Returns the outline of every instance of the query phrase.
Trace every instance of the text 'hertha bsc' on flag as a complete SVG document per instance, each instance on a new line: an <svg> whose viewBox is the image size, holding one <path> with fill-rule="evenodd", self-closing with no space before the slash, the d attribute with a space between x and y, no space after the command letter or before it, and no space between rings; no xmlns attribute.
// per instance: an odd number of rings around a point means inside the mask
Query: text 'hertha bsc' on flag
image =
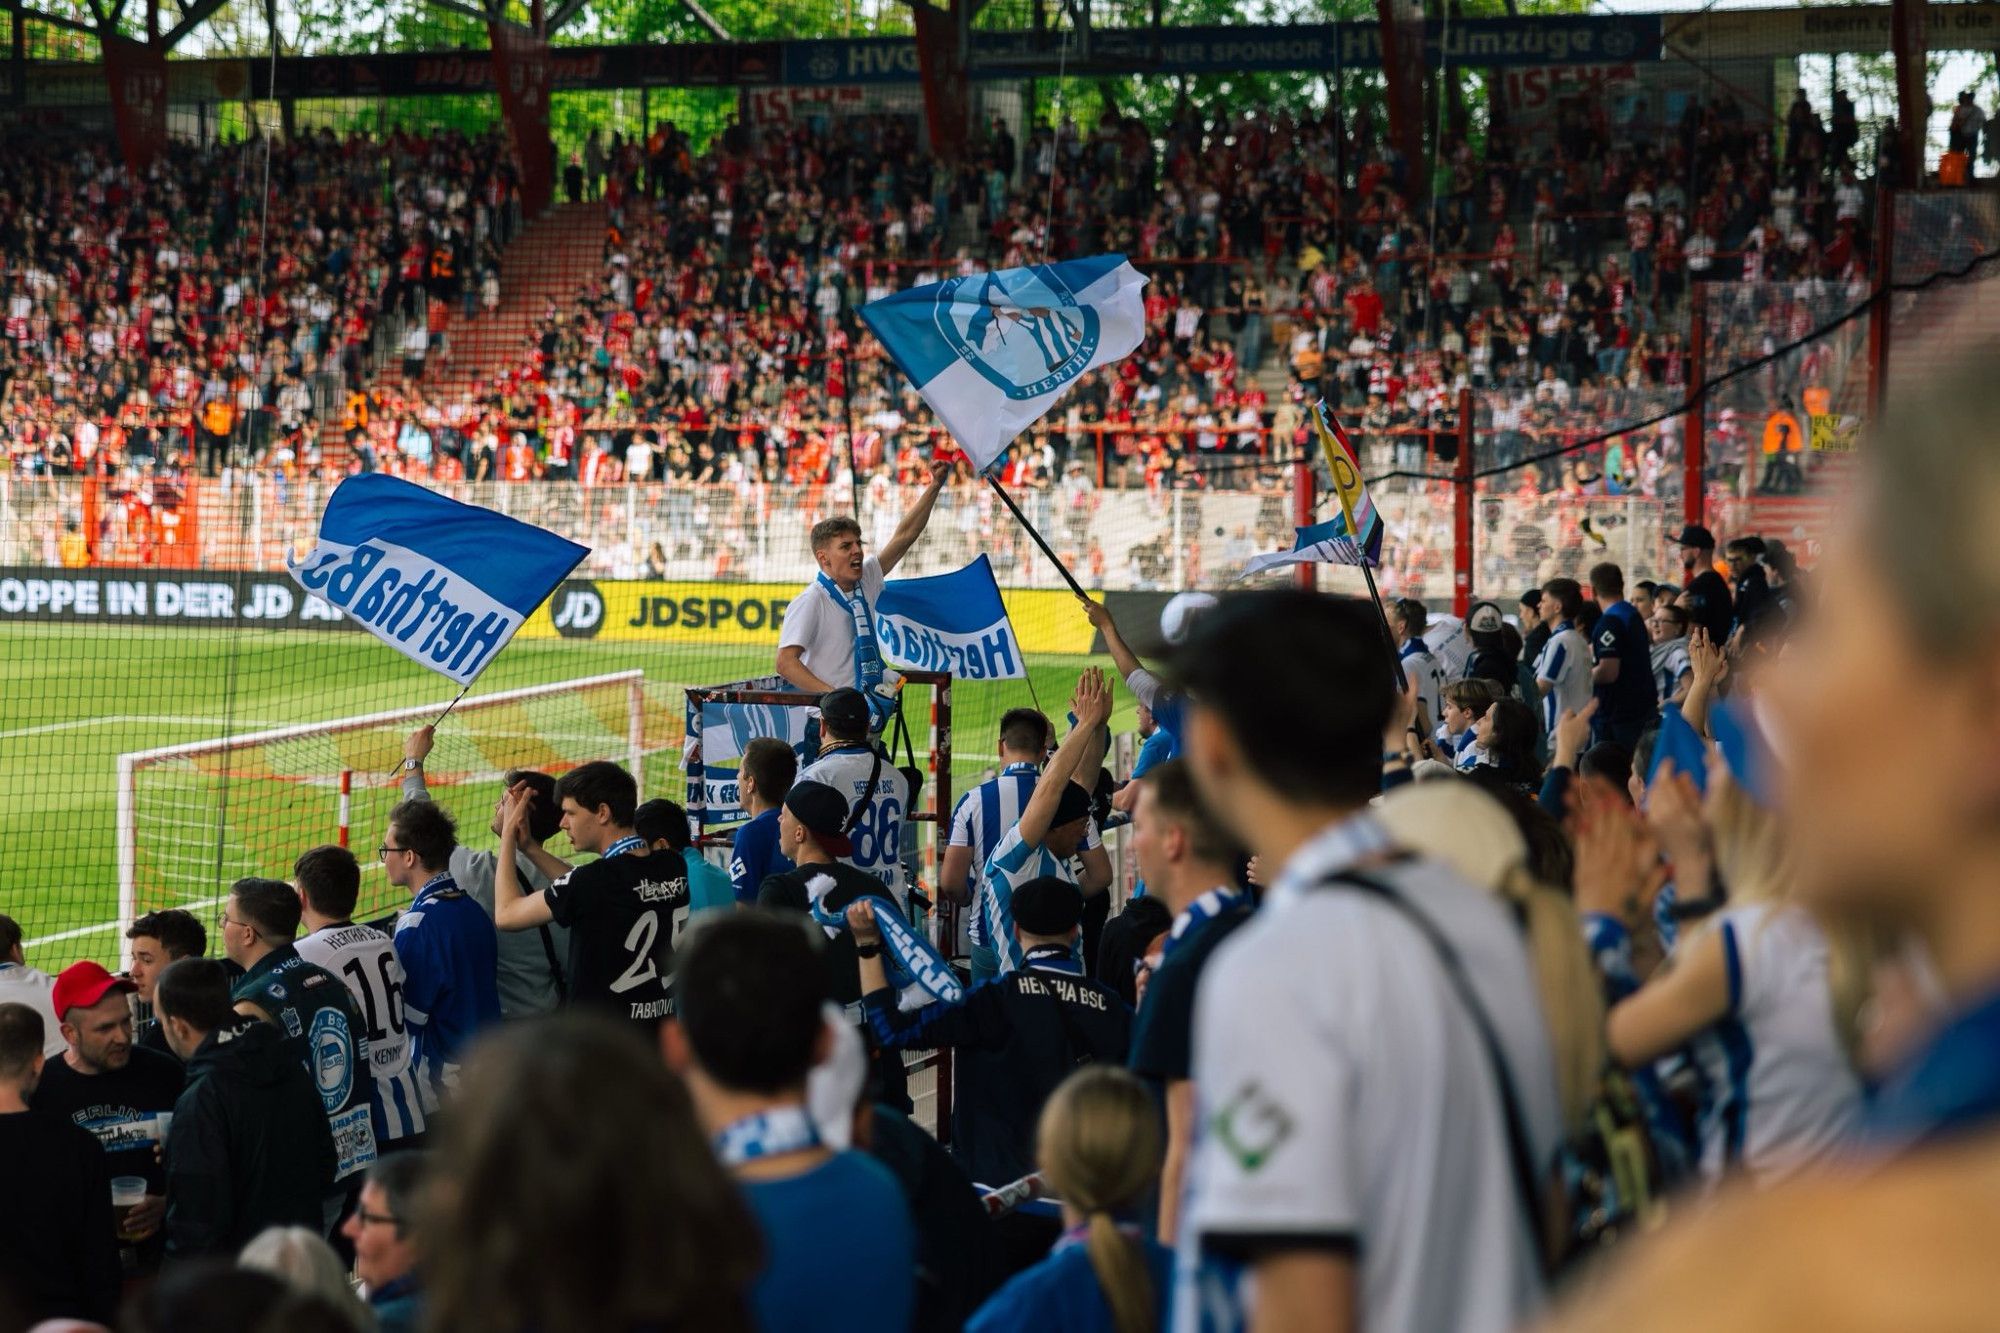
<svg viewBox="0 0 2000 1333"><path fill-rule="evenodd" d="M962 276L896 293L862 307L863 319L979 470L994 464L1012 440L1049 410L1068 386L1086 372L1125 357L1138 347L1144 336L1143 288L1147 280L1119 254Z"/></svg>
<svg viewBox="0 0 2000 1333"><path fill-rule="evenodd" d="M539 528L381 473L350 476L334 490L322 519L317 544L303 559L287 563L292 576L308 593L332 605L402 654L462 685L469 685L535 610L588 553L588 548Z"/></svg>
<svg viewBox="0 0 2000 1333"><path fill-rule="evenodd" d="M875 608L876 629L884 659L905 669L947 671L960 679L1012 679L1026 677L1024 661L987 556L983 554L966 567L949 574L885 582Z"/></svg>

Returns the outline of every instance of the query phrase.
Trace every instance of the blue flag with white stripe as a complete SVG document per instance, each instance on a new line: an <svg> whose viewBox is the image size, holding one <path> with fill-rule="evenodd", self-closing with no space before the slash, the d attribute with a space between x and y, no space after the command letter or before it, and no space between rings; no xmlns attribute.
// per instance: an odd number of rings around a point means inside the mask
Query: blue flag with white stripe
<svg viewBox="0 0 2000 1333"><path fill-rule="evenodd" d="M739 779L743 754L752 740L765 737L780 739L794 750L801 771L818 751L820 733L816 715L805 706L730 702L707 699L697 706L691 699L685 703L684 762L687 774L687 804L704 826L737 823L750 817L742 805ZM770 676L713 687L717 691L781 691L790 688L781 677ZM811 703L811 696L801 696L800 704Z"/></svg>
<svg viewBox="0 0 2000 1333"><path fill-rule="evenodd" d="M1240 578L1246 578L1271 568L1306 563L1327 563L1359 566L1363 563L1379 567L1384 525L1378 521L1373 524L1365 547L1355 541L1349 532L1345 515L1341 513L1325 523L1295 528L1295 543L1292 550L1256 555L1247 562Z"/></svg>
<svg viewBox="0 0 2000 1333"><path fill-rule="evenodd" d="M412 483L380 473L366 473L343 480L328 500L315 547L300 560L288 560L288 570L305 591L339 610L397 651L462 685L469 685L534 611L589 552L589 548L507 516L455 500Z"/></svg>
<svg viewBox="0 0 2000 1333"><path fill-rule="evenodd" d="M987 555L982 554L968 566L948 574L886 582L875 606L876 631L885 660L907 669L946 671L961 679L1014 679L1026 677L1024 661Z"/></svg>
<svg viewBox="0 0 2000 1333"><path fill-rule="evenodd" d="M1013 439L1048 411L1071 383L1088 371L1126 357L1142 343L1145 324L1142 291L1147 281L1122 255L1113 254L956 277L899 292L864 306L860 315L979 470L992 466Z"/></svg>

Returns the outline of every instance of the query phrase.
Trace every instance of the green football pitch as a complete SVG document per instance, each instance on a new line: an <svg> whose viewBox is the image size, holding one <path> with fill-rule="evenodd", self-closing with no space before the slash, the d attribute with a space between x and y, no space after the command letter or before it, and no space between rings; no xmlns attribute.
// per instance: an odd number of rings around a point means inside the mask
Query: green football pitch
<svg viewBox="0 0 2000 1333"><path fill-rule="evenodd" d="M15 625L0 637L0 909L23 926L30 964L51 972L80 957L114 963L119 955L118 757L125 753L450 701L456 688L364 635L321 631ZM400 756L400 734L416 723L398 723L336 745L323 740L275 743L231 756L225 773L198 765L140 783L134 813L139 909L185 905L213 928L218 898L238 873L286 874L293 854L335 837L339 822L336 772L345 764L355 772L350 841L367 867L397 786L387 771ZM467 702L498 692L636 669L645 673L646 794L681 798L682 689L769 673L771 649L652 648L621 643L516 640L480 678ZM1036 702L1060 719L1082 658L1043 656L1029 659L1031 681L958 682L953 691L953 793L961 792L994 763L995 727L1003 710ZM556 743L564 759L625 758L622 692L612 692L613 705L563 716L560 697L530 722L510 713L509 725L573 732ZM484 846L496 785L483 773L460 788L434 776L435 796L458 815L466 842ZM462 756L490 723L480 709L445 722L431 770L454 766L468 773L515 761L488 742L482 754L441 766L456 744ZM364 875L364 912L390 911L400 895L372 871ZM909 715L921 764L928 737L927 691L915 690ZM1131 726L1130 699L1113 727Z"/></svg>

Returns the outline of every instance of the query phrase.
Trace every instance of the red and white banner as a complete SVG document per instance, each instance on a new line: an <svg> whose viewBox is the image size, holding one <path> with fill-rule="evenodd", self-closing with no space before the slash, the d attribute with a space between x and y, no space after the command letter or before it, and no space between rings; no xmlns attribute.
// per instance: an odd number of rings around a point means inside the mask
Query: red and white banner
<svg viewBox="0 0 2000 1333"><path fill-rule="evenodd" d="M105 73L118 136L129 169L136 175L143 173L166 147L167 138L168 73L165 52L114 34L102 37Z"/></svg>
<svg viewBox="0 0 2000 1333"><path fill-rule="evenodd" d="M547 41L521 26L505 22L489 22L495 81L520 166L523 213L530 217L540 213L552 199L555 174L554 150L550 132L550 51Z"/></svg>

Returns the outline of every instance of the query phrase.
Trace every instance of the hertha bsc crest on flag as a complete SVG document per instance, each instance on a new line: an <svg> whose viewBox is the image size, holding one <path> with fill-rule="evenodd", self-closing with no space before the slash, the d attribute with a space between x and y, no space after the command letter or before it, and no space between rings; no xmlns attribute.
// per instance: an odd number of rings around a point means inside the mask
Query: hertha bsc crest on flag
<svg viewBox="0 0 2000 1333"><path fill-rule="evenodd" d="M1050 394L1088 369L1099 344L1100 324L1097 310L1081 305L1051 265L1041 265L952 279L940 284L935 307L938 327L955 352L1011 399L1024 400Z"/></svg>
<svg viewBox="0 0 2000 1333"><path fill-rule="evenodd" d="M1064 391L1087 372L1125 357L1144 340L1144 278L1119 254L960 276L894 293L862 307L861 317L979 470L992 466L1015 438L1053 406Z"/></svg>

